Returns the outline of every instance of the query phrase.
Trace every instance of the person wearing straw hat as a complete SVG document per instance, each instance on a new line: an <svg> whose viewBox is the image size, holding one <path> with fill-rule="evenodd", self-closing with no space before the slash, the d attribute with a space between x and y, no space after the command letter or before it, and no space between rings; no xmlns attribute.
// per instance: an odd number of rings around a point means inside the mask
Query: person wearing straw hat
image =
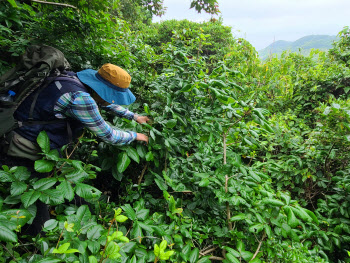
<svg viewBox="0 0 350 263"><path fill-rule="evenodd" d="M58 149L70 142L70 138L76 138L81 134L81 130L85 127L106 142L117 145L124 145L129 144L134 141L143 141L148 143L148 137L143 134L130 131L122 131L111 126L103 119L99 111L98 104L118 116L132 120L132 119L141 124L150 120L147 116L140 116L119 105L129 105L135 101L135 97L129 88L131 77L125 70L113 64L107 63L98 70L87 69L76 73L72 72L66 72L67 75L63 75L55 78L49 85L38 94L32 116L34 121L38 121L37 125L24 126L16 129L11 136L10 144L7 155L34 160L40 158L38 145L36 143L36 139L39 133L44 130L49 135L51 149ZM23 122L28 121L34 95L31 95L24 100L16 111L14 115L17 120ZM43 121L47 123L42 124Z"/></svg>

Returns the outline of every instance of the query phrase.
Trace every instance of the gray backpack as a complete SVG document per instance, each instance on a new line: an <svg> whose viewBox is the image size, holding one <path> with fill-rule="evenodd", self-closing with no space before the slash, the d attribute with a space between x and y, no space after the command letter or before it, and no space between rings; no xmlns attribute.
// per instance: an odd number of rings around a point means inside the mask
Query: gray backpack
<svg viewBox="0 0 350 263"><path fill-rule="evenodd" d="M44 45L34 45L28 47L21 59L19 64L14 68L10 70L0 77L0 96L8 94L10 92L14 95L12 101L0 101L0 137L3 137L7 133L23 125L46 124L42 122L28 120L26 123L21 123L15 120L13 115L16 110L24 99L28 97L31 93L36 92L30 109L33 110L35 106L36 100L41 90L48 86L55 78L50 78L50 81L45 80L50 76L59 76L63 70L68 69L69 65L62 52L52 47Z"/></svg>

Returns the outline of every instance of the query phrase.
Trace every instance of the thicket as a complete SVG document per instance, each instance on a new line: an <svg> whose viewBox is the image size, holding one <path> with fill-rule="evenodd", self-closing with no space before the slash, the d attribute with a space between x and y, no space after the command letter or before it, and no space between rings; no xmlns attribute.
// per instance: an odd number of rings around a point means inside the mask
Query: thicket
<svg viewBox="0 0 350 263"><path fill-rule="evenodd" d="M11 0L0 4L0 73L11 68L27 45L39 43L49 44L62 50L75 71L85 68L97 68L106 62L117 64L129 71L132 77L132 90L137 96L137 102L130 107L134 111L152 117L152 123L139 126L133 121L113 117L103 113L113 126L149 134L149 145L134 143L128 146L118 147L101 142L88 132L77 143L59 152L50 149L46 133L41 133L37 140L42 150L43 159L35 162L35 170L48 176L44 178L31 178L27 168L2 166L0 173L0 262L192 262L350 262L348 254L350 237L349 162L350 133L349 82L349 27L339 33L340 39L329 53L315 51L307 57L296 54L285 54L280 59L272 57L264 63L260 61L254 48L245 39L234 39L220 20L201 23L168 21L139 30L131 29L129 22L118 17L118 1L114 9L84 1L70 1L80 9L31 3L30 5ZM32 221L36 211L35 203L38 199L50 206L51 219L46 223L42 234L35 237L26 235L21 231ZM78 207L72 202L75 195L82 197L91 204Z"/></svg>

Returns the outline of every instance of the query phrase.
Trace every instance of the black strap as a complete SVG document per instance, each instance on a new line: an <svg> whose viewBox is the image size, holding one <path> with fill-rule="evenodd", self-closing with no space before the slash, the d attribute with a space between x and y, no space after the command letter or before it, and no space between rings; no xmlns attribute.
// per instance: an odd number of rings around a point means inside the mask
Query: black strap
<svg viewBox="0 0 350 263"><path fill-rule="evenodd" d="M45 82L44 83L39 89L34 96L30 109L29 116L28 120L33 120L33 114L34 110L38 97L42 90L43 90L55 80L55 78L52 78Z"/></svg>

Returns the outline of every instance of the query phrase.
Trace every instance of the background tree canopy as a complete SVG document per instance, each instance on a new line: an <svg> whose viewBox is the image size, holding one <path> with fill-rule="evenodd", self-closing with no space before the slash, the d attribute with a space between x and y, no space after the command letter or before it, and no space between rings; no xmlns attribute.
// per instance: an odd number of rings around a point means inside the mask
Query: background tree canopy
<svg viewBox="0 0 350 263"><path fill-rule="evenodd" d="M152 123L140 126L133 121L112 117L102 110L104 117L115 127L149 134L150 145L134 143L128 146L118 147L100 141L87 131L75 146L63 149L61 154L49 148L48 139L43 131L37 141L43 152L43 160L36 161L34 170L50 176L43 178L31 178L27 168L2 165L0 172L0 262L192 262L350 262L350 213L349 186L350 112L348 95L350 88L349 49L349 26L339 32L339 40L328 53L315 50L307 57L293 53L260 61L255 49L244 39L236 39L220 19L199 23L175 20L152 24L151 17L165 12L162 1L127 0L111 1L55 1L75 7L28 1L0 1L0 74L13 67L27 46L34 44L47 44L62 50L75 72L89 67L96 69L108 61L126 69L132 77L132 89L138 100L129 109L152 117ZM50 205L51 217L40 236L34 237L28 235L21 229L31 223L36 213L36 200ZM218 12L217 1L202 0L189 3L194 9L214 14ZM82 197L91 204L77 207L73 201L75 195Z"/></svg>

